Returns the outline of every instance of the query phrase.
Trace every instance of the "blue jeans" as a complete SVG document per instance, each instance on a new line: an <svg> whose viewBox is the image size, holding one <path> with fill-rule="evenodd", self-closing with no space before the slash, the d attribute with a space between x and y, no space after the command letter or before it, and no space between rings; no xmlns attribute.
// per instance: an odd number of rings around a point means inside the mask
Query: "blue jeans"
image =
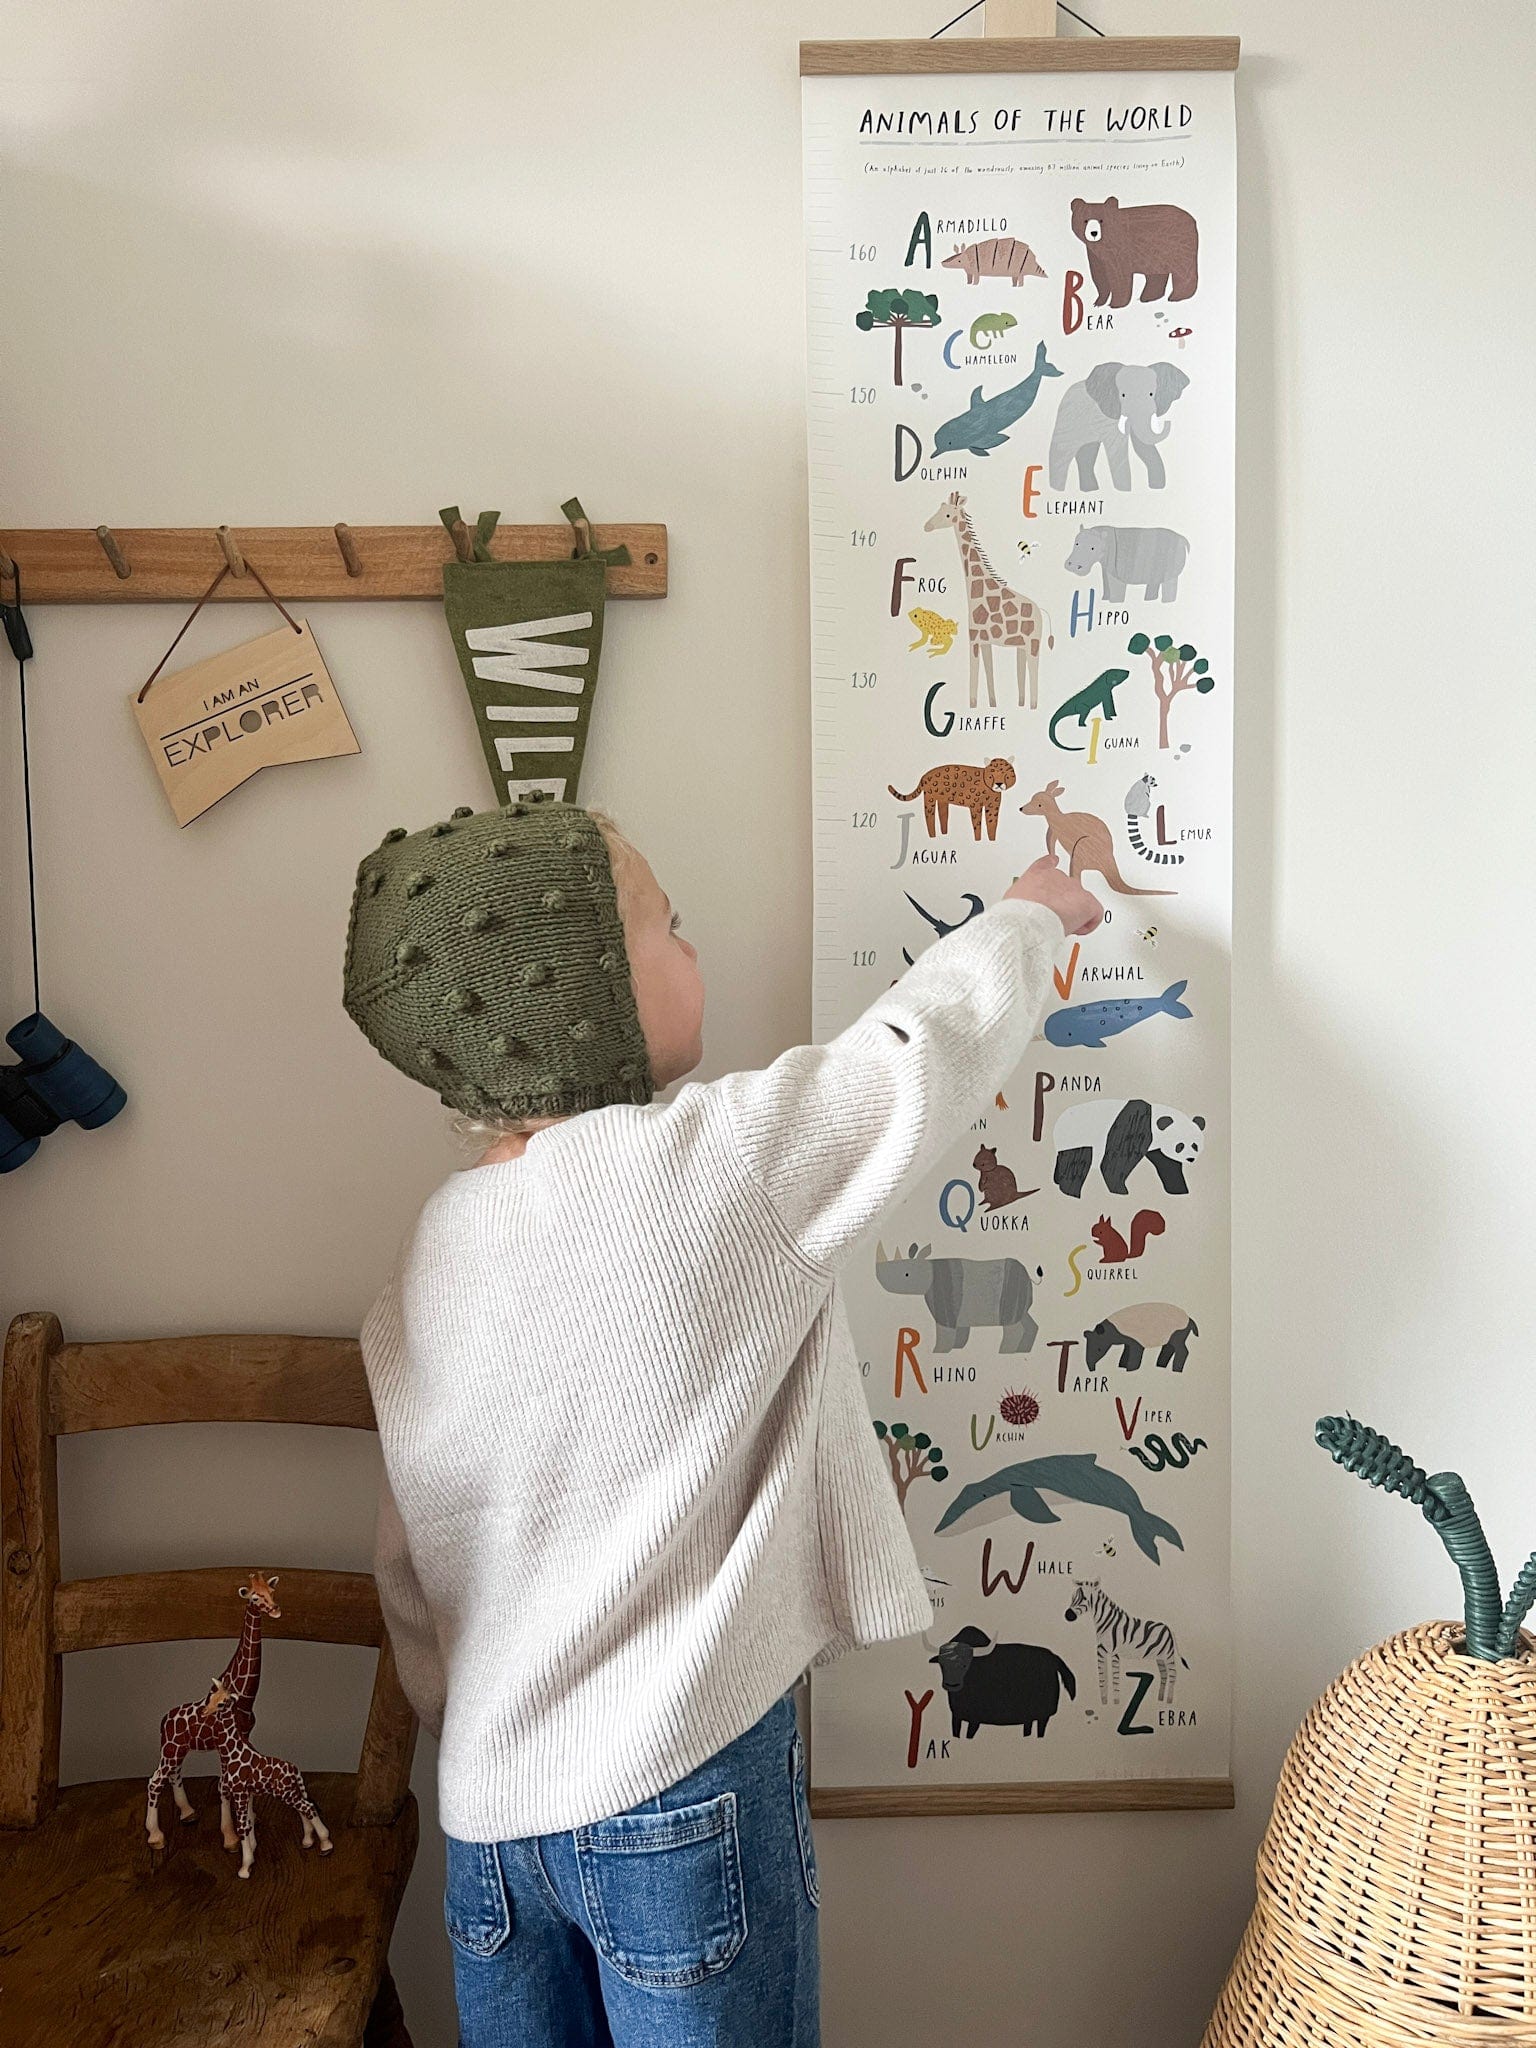
<svg viewBox="0 0 1536 2048"><path fill-rule="evenodd" d="M481 1845L448 1838L445 1915L453 1956L462 2048L819 2048L819 1890L806 1787L805 1758L791 1688L754 1724L691 1774L624 1812L569 1830Z"/></svg>

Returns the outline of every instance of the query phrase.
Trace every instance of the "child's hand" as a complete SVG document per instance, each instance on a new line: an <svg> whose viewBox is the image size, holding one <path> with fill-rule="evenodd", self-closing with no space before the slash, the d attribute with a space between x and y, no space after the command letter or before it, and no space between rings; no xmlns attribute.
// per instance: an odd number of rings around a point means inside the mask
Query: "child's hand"
<svg viewBox="0 0 1536 2048"><path fill-rule="evenodd" d="M1094 931L1103 920L1104 910L1099 900L1076 880L1064 872L1053 857L1047 855L1039 858L1019 876L1005 893L1007 897L1040 903L1054 910L1060 918L1068 936L1084 936Z"/></svg>

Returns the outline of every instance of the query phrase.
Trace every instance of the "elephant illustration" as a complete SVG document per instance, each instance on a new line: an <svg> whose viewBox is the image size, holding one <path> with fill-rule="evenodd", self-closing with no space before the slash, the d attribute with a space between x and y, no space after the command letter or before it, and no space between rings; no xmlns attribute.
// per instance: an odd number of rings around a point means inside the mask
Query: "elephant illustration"
<svg viewBox="0 0 1536 2048"><path fill-rule="evenodd" d="M1198 226L1192 214L1170 203L1122 207L1115 197L1096 203L1075 197L1071 204L1071 231L1084 244L1089 267L1097 292L1096 305L1128 306L1137 273L1146 279L1140 298L1143 303L1165 298L1170 302L1185 300L1196 292L1198 280Z"/></svg>
<svg viewBox="0 0 1536 2048"><path fill-rule="evenodd" d="M1162 488L1167 480L1158 445L1170 432L1169 410L1188 385L1187 374L1166 361L1140 367L1112 361L1099 364L1086 377L1063 391L1050 444L1049 475L1051 490L1061 491L1066 487L1070 463L1076 461L1080 489L1097 492L1096 457L1101 447L1106 452L1112 484L1124 491L1133 484L1130 452L1133 446L1145 469L1150 488Z"/></svg>
<svg viewBox="0 0 1536 2048"><path fill-rule="evenodd" d="M1104 600L1117 602L1125 597L1128 584L1142 585L1146 600L1172 601L1177 595L1179 579L1188 557L1189 543L1185 537L1167 528L1100 525L1080 528L1064 567L1078 576L1088 576L1096 563L1102 568Z"/></svg>

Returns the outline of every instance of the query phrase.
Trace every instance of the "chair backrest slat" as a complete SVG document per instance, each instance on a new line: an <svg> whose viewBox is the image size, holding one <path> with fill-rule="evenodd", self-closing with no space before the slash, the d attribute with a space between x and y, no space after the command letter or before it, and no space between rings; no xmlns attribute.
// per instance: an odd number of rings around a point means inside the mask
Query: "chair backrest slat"
<svg viewBox="0 0 1536 2048"><path fill-rule="evenodd" d="M238 1638L245 1613L236 1591L247 1566L229 1566L59 1582L55 1590L53 1636L57 1653L147 1643ZM273 1567L278 1572L281 1618L264 1620L262 1634L266 1641L286 1639L378 1647L385 1634L372 1575Z"/></svg>
<svg viewBox="0 0 1536 2048"><path fill-rule="evenodd" d="M54 1435L151 1424L224 1421L305 1423L372 1429L375 1423L356 1340L235 1334L63 1345L53 1369L50 1422Z"/></svg>
<svg viewBox="0 0 1536 2048"><path fill-rule="evenodd" d="M254 1421L374 1428L359 1344L350 1340L278 1336L197 1337L65 1345L57 1317L33 1312L14 1318L6 1338L0 1408L0 1827L31 1827L47 1816L58 1790L62 1655L77 1650L163 1641L237 1639L243 1619L236 1587L251 1564L60 1582L55 1438L59 1434L169 1422ZM416 1728L399 1684L371 1575L278 1567L283 1615L265 1625L273 1637L379 1647L379 1657L354 1794L354 1822L380 1825L394 1819L407 1795Z"/></svg>

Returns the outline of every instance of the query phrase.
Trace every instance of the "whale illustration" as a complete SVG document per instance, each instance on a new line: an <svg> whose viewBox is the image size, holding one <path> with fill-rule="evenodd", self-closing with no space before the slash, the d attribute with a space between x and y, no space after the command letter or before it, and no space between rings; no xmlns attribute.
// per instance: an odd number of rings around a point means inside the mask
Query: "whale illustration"
<svg viewBox="0 0 1536 2048"><path fill-rule="evenodd" d="M987 1478L961 1488L936 1525L934 1534L955 1533L979 1528L1012 1512L1034 1523L1055 1523L1061 1519L1043 1497L1047 1494L1126 1515L1134 1542L1156 1565L1161 1563L1157 1542L1162 1539L1183 1550L1182 1538L1172 1525L1147 1511L1129 1480L1098 1465L1095 1453L1049 1455L1004 1467Z"/></svg>
<svg viewBox="0 0 1536 2048"><path fill-rule="evenodd" d="M985 400L980 384L974 389L968 410L940 426L935 437L934 456L964 449L980 457L1007 443L1007 432L1033 405L1043 376L1060 376L1063 372L1046 361L1046 343L1042 340L1038 345L1033 370L1020 383Z"/></svg>
<svg viewBox="0 0 1536 2048"><path fill-rule="evenodd" d="M1157 997L1106 999L1054 1011L1043 1023L1043 1037L1055 1046L1102 1048L1107 1039L1156 1014L1187 1020L1194 1014L1181 999L1187 987L1187 980L1179 980Z"/></svg>

